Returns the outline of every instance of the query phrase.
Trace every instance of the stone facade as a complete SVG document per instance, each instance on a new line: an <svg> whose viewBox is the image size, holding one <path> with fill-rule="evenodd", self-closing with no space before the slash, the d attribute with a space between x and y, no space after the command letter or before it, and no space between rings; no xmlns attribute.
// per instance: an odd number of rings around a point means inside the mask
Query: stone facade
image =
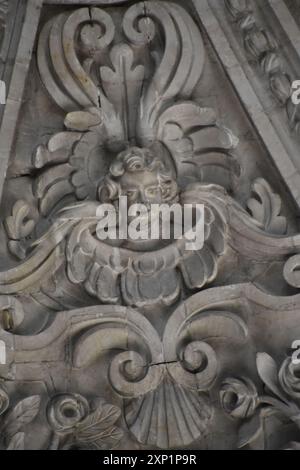
<svg viewBox="0 0 300 470"><path fill-rule="evenodd" d="M300 371L295 351L300 340L300 225L300 111L291 96L292 81L300 79L300 27L298 2L279 0L162 0L148 1L0 0L0 78L7 83L6 106L0 105L0 190L2 194L0 236L0 393L1 449L300 449ZM203 204L205 208L204 243L200 249L184 250L184 239L141 243L127 240L117 244L98 239L96 211L100 203L115 202L115 189L141 203L141 194L165 204Z"/></svg>

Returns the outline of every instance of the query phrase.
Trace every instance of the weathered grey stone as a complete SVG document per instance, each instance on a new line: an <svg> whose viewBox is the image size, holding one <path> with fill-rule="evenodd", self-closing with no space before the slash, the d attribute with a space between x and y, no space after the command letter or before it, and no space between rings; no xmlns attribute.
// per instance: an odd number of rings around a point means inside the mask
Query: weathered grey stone
<svg viewBox="0 0 300 470"><path fill-rule="evenodd" d="M300 195L299 128L297 108L290 98L291 79L298 78L298 23L288 2L269 0L264 8L255 0L132 1L28 0L21 24L7 19L7 2L0 2L0 32L6 30L0 56L8 68L7 35L14 34L13 68L0 129L0 185L3 189L0 234L0 395L1 449L174 449L298 448L300 379L293 349L295 341L300 341L299 218ZM187 251L186 234L180 239L134 240L127 236L120 240L101 240L98 233L99 207L111 203L121 212L118 195L126 195L132 203L146 203L149 211L153 204L204 204L204 244ZM12 8L25 8L24 2L11 2ZM290 50L296 63L286 56Z"/></svg>

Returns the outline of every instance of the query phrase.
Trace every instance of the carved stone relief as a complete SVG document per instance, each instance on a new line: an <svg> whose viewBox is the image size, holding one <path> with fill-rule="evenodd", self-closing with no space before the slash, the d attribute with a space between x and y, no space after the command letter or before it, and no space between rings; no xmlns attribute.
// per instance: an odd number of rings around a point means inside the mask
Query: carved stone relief
<svg viewBox="0 0 300 470"><path fill-rule="evenodd" d="M263 138L258 136L252 114L238 99L220 62L224 58L213 48L207 18L199 13L199 2L152 1L136 2L79 2L51 0L43 6L21 109L2 198L0 297L0 415L2 449L134 449L296 448L300 446L299 413L300 378L290 350L294 341L300 340L299 311L299 286L300 241L297 200ZM98 206L109 203L120 213L119 196L124 195L133 203L146 203L149 210L153 204L204 204L204 244L199 248L185 250L186 233L178 240L102 240L97 236ZM222 3L225 31L235 27L243 44L243 67L250 59L261 65L262 80L267 79L278 109L285 106L294 144L298 145L296 113L290 102L288 75L279 63L278 43L272 33L259 27L249 2L228 0ZM212 24L218 21L212 0L205 10Z"/></svg>

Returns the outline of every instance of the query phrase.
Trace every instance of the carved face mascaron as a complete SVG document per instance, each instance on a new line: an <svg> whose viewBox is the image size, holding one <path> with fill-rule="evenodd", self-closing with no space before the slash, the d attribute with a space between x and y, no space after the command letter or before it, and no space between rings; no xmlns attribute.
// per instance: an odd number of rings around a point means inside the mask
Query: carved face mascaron
<svg viewBox="0 0 300 470"><path fill-rule="evenodd" d="M101 201L114 201L121 196L127 196L128 200L128 205L139 203L149 206L152 204L169 203L175 202L178 195L178 186L171 172L160 158L150 149L131 147L118 155L110 167L109 173L99 191L99 197Z"/></svg>

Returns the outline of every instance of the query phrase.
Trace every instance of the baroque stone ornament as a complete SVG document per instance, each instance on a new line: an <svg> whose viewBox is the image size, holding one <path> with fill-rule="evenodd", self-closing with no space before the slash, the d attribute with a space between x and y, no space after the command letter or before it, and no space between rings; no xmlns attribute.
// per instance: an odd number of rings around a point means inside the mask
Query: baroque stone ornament
<svg viewBox="0 0 300 470"><path fill-rule="evenodd" d="M290 348L300 338L299 315L299 286L300 238L296 215L272 159L253 130L252 110L238 107L211 44L203 41L203 27L208 24L217 32L215 15L208 17L213 0L205 2L207 7L199 22L190 2L155 1L135 2L119 1L79 2L52 0L43 6L36 46L28 74L32 81L23 104L14 155L10 163L3 198L3 214L0 229L0 409L1 449L170 449L245 448L250 449L299 448L299 373ZM109 227L118 231L123 212L120 196L126 196L130 204L144 204L148 215L154 205L163 204L166 209L198 204L204 207L204 243L187 250L188 231L177 237L134 240L128 236L103 239L98 234L99 208L112 207L116 215ZM249 64L259 63L277 100L274 106L290 108L290 77L280 62L278 37L259 24L248 0L226 0L223 7L240 29ZM297 127L295 109L288 113L293 129ZM4 9L0 6L0 29ZM293 169L289 168L289 179L294 177Z"/></svg>
<svg viewBox="0 0 300 470"><path fill-rule="evenodd" d="M8 354L5 376L17 381L29 376L34 381L42 376L52 398L45 403L47 420L44 424L44 433L48 440L42 445L53 448L104 448L120 441L122 434L113 426L119 415L115 405L105 405L103 399L88 401L82 394L65 392L55 396L51 390L64 387L66 373L72 367L74 381L81 381L82 386L96 364L98 372L103 368L107 383L115 393L115 398L123 409L125 421L131 433L140 443L155 447L174 448L194 444L213 429L219 406L230 417L241 424L238 446L258 445L262 420L269 420L275 414L297 420L297 410L287 395L297 398L297 374L290 361L285 361L280 370L276 371L276 363L266 354L259 354L257 366L260 377L275 396L259 394L255 371L247 377L230 377L226 374L228 353L233 350L241 352L253 349L253 345L259 344L264 336L263 328L253 329L253 317L258 325L263 325L267 317L273 313L272 329L276 331L283 316L289 316L293 325L297 326L297 308L295 304L300 297L279 297L267 295L250 284L207 289L191 297L179 306L168 320L161 340L155 329L142 313L128 308L113 306L92 307L62 312L57 316L51 327L38 335L30 336L19 336L2 330L0 337L15 354ZM99 388L104 379L100 376L95 377L95 388ZM52 372L59 364L61 373L53 379ZM53 365L46 372L43 362L46 358ZM8 402L7 393L3 393L5 410ZM219 401L213 398L218 391ZM87 425L90 420L93 424L93 429ZM108 440L103 442L102 431ZM91 434L85 435L85 426ZM252 360L255 365L255 353Z"/></svg>
<svg viewBox="0 0 300 470"><path fill-rule="evenodd" d="M220 397L222 405L225 411L235 418L245 418L249 417L253 414L256 407L257 401L257 392L253 382L248 379L243 379L227 378L222 385L220 392Z"/></svg>
<svg viewBox="0 0 300 470"><path fill-rule="evenodd" d="M69 306L67 291L78 301L82 294L71 286L82 286L86 291L84 303L90 295L97 298L103 303L120 303L141 307L172 304L179 298L183 285L190 289L200 288L216 278L218 258L224 253L227 235L225 214L222 205L213 202L222 188L207 188L200 184L198 189L186 183L198 170L199 174L209 167L220 166L238 175L239 167L230 151L238 142L228 129L218 124L214 110L201 107L189 99L201 76L204 62L204 50L202 38L194 22L184 9L175 4L160 2L137 4L129 8L124 16L122 27L126 42L114 45L115 26L109 14L98 8L81 8L67 16L63 14L47 23L41 33L38 48L38 62L40 75L48 92L61 108L68 112L65 119L67 131L58 133L50 139L47 146L39 146L34 156L34 164L39 172L33 184L33 192L38 202L40 217L50 216L55 219L51 228L43 236L28 247L28 255L22 269L22 278L13 270L2 274L0 291L14 293L25 291L36 300L46 305ZM178 197L183 204L207 202L206 239L205 247L197 252L183 252L184 239L155 250L146 246L142 254L140 245L125 243L117 249L98 240L94 235L97 224L96 211L104 189L109 192L105 202L112 201L119 195L108 191L113 179L119 185L118 192L127 196L137 190L124 181L129 173L141 179L145 176L141 170L153 172L151 187L157 194L153 202L172 204ZM155 46L158 24L164 29L165 46L153 77L144 81ZM13 234L12 224L20 224L25 208L19 200L6 224L11 238ZM18 232L8 244L15 251L20 236ZM156 158L163 172L149 169ZM116 178L118 160L124 168L124 174ZM23 229L27 233L32 230L34 222L28 220ZM66 198L76 203L61 206ZM132 202L145 202L139 194ZM136 168L129 161L140 160ZM147 200L152 203L144 182ZM77 56L78 47L83 55ZM162 188L160 181L164 175L164 181ZM193 60L197 51L198 61Z"/></svg>
<svg viewBox="0 0 300 470"><path fill-rule="evenodd" d="M122 431L113 425L120 416L120 411L117 407L109 405L100 400L94 410L91 410L88 402L83 396L76 394L61 394L52 398L48 404L47 409L47 416L48 422L53 431L53 436L50 446L51 450L55 450L60 449L67 450L71 448L80 449L103 449L108 448L113 449L119 442L122 438Z"/></svg>
<svg viewBox="0 0 300 470"><path fill-rule="evenodd" d="M285 107L290 127L298 133L299 131L299 107L291 100L291 92L292 78L289 73L285 70L279 52L279 46L270 32L260 27L256 20L250 1L246 1L224 0L225 5L233 19L237 22L243 35L245 49L251 58L255 60L261 67L263 71L268 77L270 89L274 96L283 107Z"/></svg>
<svg viewBox="0 0 300 470"><path fill-rule="evenodd" d="M2 444L6 445L6 450L25 450L25 434L23 431L24 427L34 421L39 411L40 405L40 396L30 396L18 402L15 407L5 413L2 424L1 429ZM2 389L1 394L2 409L1 414L5 412L8 407L9 401L8 397Z"/></svg>

